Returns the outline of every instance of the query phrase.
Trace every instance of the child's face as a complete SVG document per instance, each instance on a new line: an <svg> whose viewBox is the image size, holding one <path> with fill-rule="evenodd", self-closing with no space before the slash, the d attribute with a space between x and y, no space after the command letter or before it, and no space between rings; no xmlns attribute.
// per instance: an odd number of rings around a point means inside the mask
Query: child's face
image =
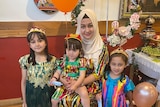
<svg viewBox="0 0 160 107"><path fill-rule="evenodd" d="M73 62L71 61L75 61L75 59L79 56L80 52L79 49L73 50L69 50L67 47L66 50L66 55L68 56L69 60L69 61Z"/></svg>
<svg viewBox="0 0 160 107"><path fill-rule="evenodd" d="M46 46L45 40L43 39L39 39L37 35L33 35L31 39L29 44L31 49L36 53L40 53L44 52L44 50Z"/></svg>
<svg viewBox="0 0 160 107"><path fill-rule="evenodd" d="M93 36L94 32L93 24L92 23L90 19L91 18L84 18L83 20L82 18L81 25L81 30L80 30L82 35L85 39L89 39Z"/></svg>
<svg viewBox="0 0 160 107"><path fill-rule="evenodd" d="M115 56L117 57L112 57L110 64L111 72L113 74L116 76L120 76L121 74L124 70L124 69L126 66L125 62L122 58L122 57Z"/></svg>

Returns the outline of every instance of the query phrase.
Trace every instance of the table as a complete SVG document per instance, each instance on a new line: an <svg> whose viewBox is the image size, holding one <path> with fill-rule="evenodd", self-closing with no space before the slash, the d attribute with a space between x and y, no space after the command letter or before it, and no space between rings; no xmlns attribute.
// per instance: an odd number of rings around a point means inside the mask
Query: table
<svg viewBox="0 0 160 107"><path fill-rule="evenodd" d="M136 55L135 56L135 61L138 65L138 67L140 71L141 72L149 77L153 78L158 80L157 85L158 86L156 86L159 92L160 92L160 63L154 62L152 57L150 57L147 55L143 53L142 52L138 53L131 51L134 49L127 49L126 52L128 53L129 57L129 63L131 64L133 56L132 58L132 54Z"/></svg>

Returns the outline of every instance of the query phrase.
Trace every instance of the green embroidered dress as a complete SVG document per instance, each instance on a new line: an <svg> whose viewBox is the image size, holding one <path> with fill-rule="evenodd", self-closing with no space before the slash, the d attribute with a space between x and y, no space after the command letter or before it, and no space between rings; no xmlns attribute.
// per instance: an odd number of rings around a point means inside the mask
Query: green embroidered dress
<svg viewBox="0 0 160 107"><path fill-rule="evenodd" d="M53 59L49 62L37 62L37 64L33 66L31 63L29 65L28 60L29 55L24 55L26 56L22 56L19 60L20 65L22 69L26 69L27 70L26 87L26 98L27 106L30 107L51 107L51 96L55 90L54 88L49 86L48 83L50 80L54 72L55 67L56 67L55 63L56 59L53 55L52 58Z"/></svg>

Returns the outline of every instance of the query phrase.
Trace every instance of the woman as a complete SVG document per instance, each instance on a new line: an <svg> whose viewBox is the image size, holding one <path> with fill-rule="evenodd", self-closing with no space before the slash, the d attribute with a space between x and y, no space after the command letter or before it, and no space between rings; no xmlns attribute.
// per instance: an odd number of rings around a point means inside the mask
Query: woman
<svg viewBox="0 0 160 107"><path fill-rule="evenodd" d="M81 35L82 41L82 46L84 53L84 57L89 60L88 61L87 75L82 84L80 85L82 86L86 85L91 99L91 104L92 102L92 98L94 101L95 96L99 91L99 81L102 76L104 69L108 61L108 52L107 48L103 42L101 37L99 33L98 22L95 14L92 10L86 9L84 10L82 10L77 19L77 29L76 33ZM75 105L77 105L78 106L80 102L80 97L74 93L64 98L60 105L65 107L67 106L72 107ZM64 85L68 88L76 81L70 81ZM62 77L61 80L63 82L65 81ZM93 107L92 103L91 105L91 107ZM69 101L70 99L70 103Z"/></svg>

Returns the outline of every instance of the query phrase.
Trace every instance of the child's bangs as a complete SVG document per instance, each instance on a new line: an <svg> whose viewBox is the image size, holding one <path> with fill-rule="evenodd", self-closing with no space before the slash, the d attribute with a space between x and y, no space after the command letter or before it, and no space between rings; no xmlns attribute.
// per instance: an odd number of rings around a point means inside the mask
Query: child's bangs
<svg viewBox="0 0 160 107"><path fill-rule="evenodd" d="M68 44L69 46L68 45L69 50L75 50L79 49L77 45L72 43L73 44Z"/></svg>

